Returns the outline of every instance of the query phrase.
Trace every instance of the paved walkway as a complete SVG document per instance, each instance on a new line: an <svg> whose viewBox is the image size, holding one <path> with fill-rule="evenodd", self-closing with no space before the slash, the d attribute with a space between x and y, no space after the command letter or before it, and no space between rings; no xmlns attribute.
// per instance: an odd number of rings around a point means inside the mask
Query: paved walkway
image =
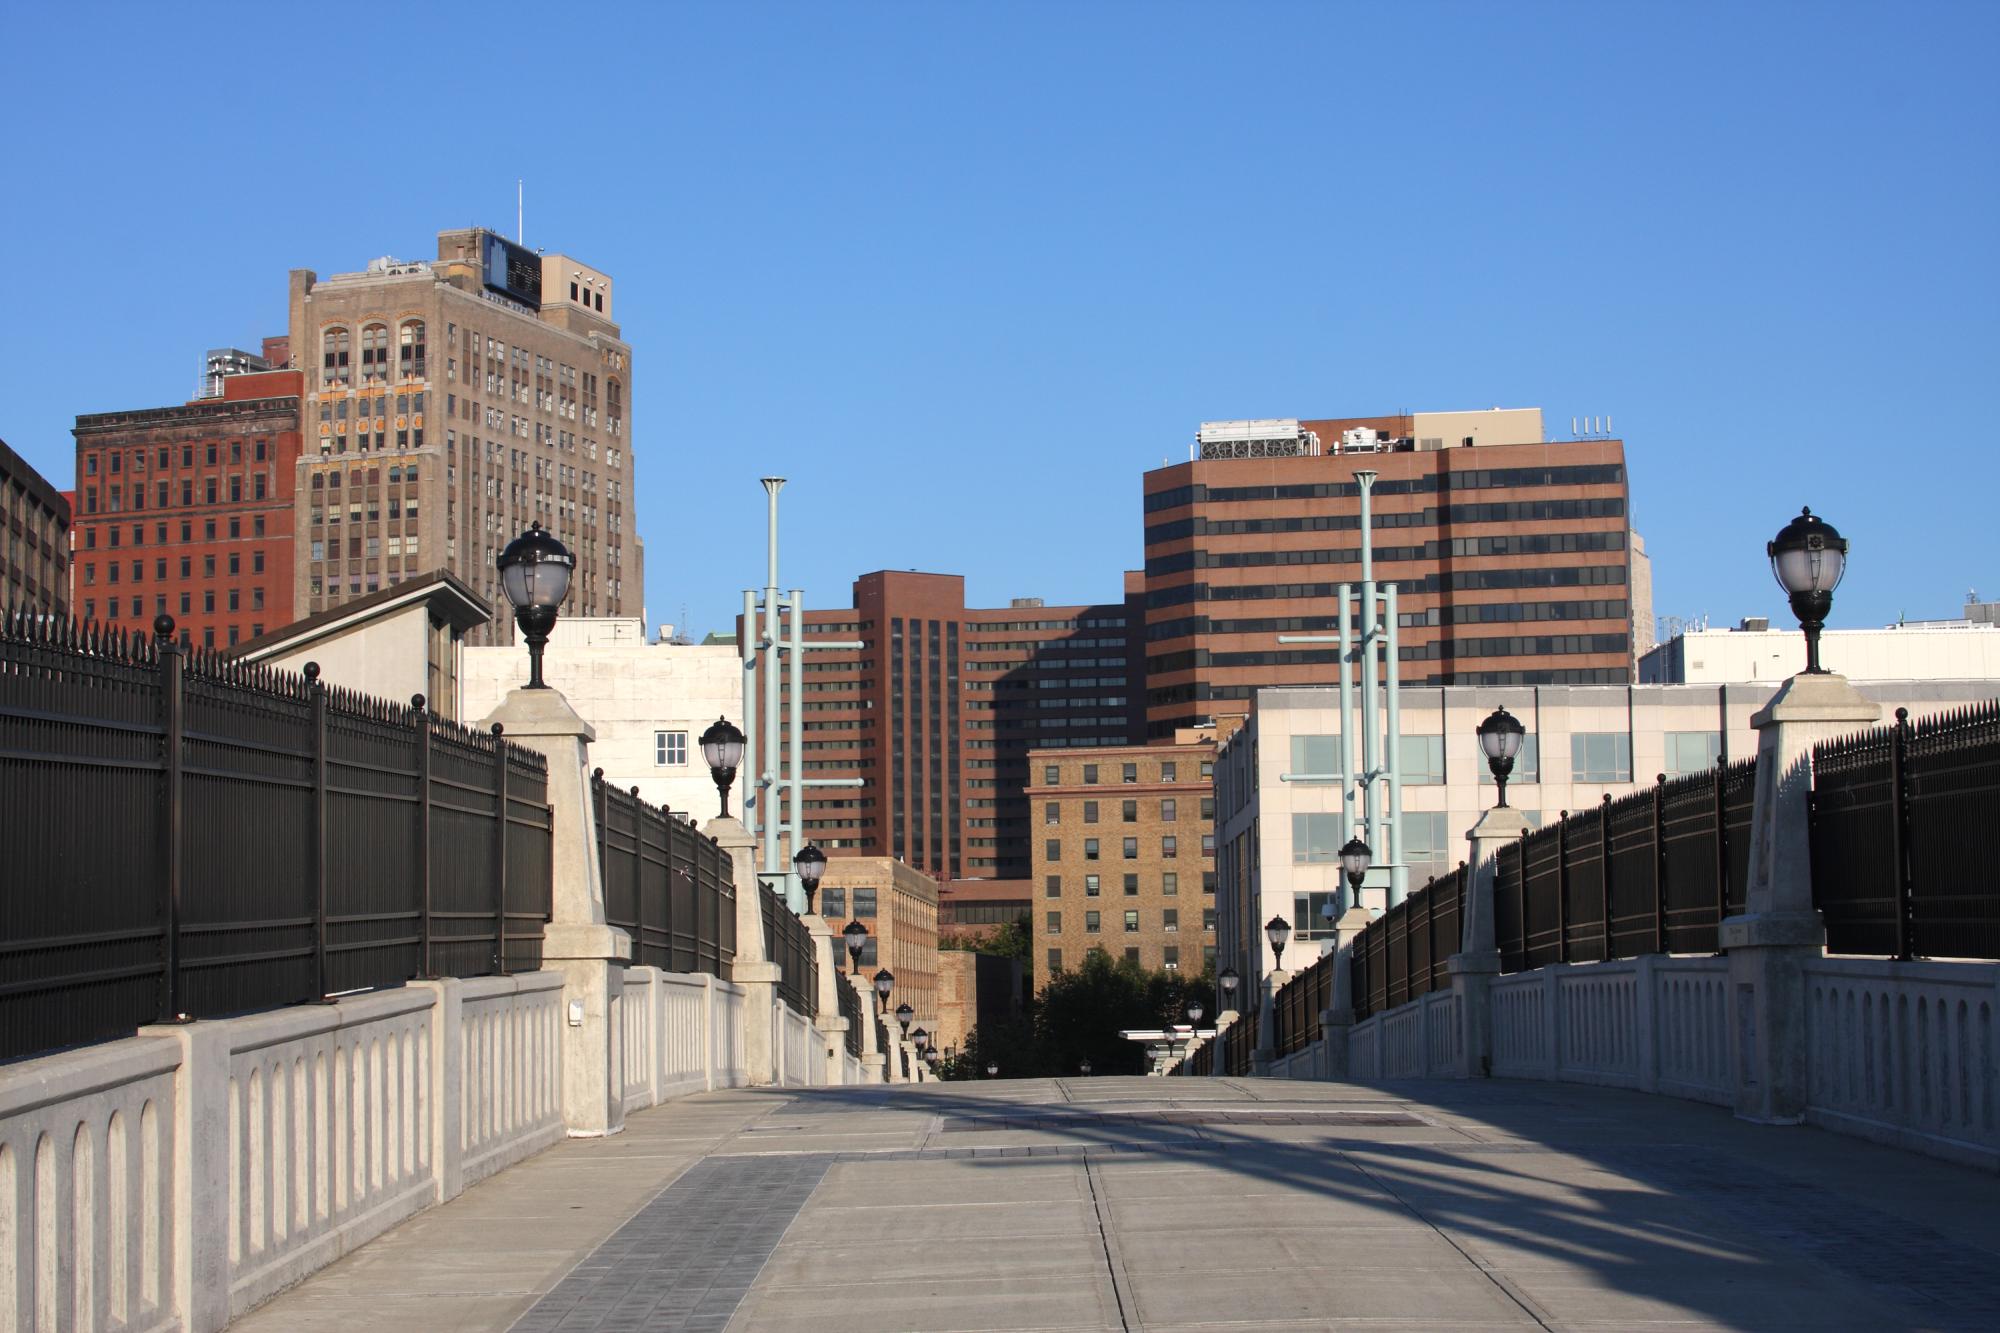
<svg viewBox="0 0 2000 1333"><path fill-rule="evenodd" d="M1496 1081L1375 1086L1248 1080L1103 1078L862 1089L750 1090L703 1095L634 1117L620 1137L563 1143L391 1232L235 1324L238 1330L514 1330L518 1333L608 1333L612 1330L1076 1330L1640 1328L2000 1329L2000 1178L1807 1129L1755 1129L1714 1108L1609 1090Z"/></svg>

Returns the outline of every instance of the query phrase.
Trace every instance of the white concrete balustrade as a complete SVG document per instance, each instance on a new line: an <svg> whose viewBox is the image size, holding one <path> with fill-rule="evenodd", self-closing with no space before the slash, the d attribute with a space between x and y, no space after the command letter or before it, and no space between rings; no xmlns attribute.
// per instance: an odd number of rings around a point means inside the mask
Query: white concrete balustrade
<svg viewBox="0 0 2000 1333"><path fill-rule="evenodd" d="M563 975L540 972L513 976L440 980L237 1019L146 1029L136 1038L17 1063L0 1072L0 1331L212 1330L408 1217L563 1138L562 1079ZM744 990L728 981L626 968L616 1013L617 1057L627 1110L753 1080L743 1061ZM766 1019L784 1033L785 1081L799 1083L828 1066L810 1022L781 1005ZM862 1064L841 1050L843 1079L863 1082Z"/></svg>

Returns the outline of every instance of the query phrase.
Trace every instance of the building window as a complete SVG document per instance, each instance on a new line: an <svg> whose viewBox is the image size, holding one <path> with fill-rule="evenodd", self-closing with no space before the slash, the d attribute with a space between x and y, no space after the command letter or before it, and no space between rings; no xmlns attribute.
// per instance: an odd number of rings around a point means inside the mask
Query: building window
<svg viewBox="0 0 2000 1333"><path fill-rule="evenodd" d="M1123 888L1126 896L1137 896L1139 892L1139 876L1135 873L1126 873L1123 877Z"/></svg>
<svg viewBox="0 0 2000 1333"><path fill-rule="evenodd" d="M1169 761L1162 763L1161 768L1162 781L1171 783L1177 780L1177 763Z"/></svg>
<svg viewBox="0 0 2000 1333"><path fill-rule="evenodd" d="M1044 822L1048 825L1058 825L1060 821L1060 802L1046 802L1044 809Z"/></svg>
<svg viewBox="0 0 2000 1333"><path fill-rule="evenodd" d="M1127 837L1122 840L1122 855L1124 859L1138 859L1138 839L1134 837Z"/></svg>
<svg viewBox="0 0 2000 1333"><path fill-rule="evenodd" d="M1580 733L1571 735L1572 765L1572 782L1621 783L1631 781L1630 735L1624 732L1604 733Z"/></svg>
<svg viewBox="0 0 2000 1333"><path fill-rule="evenodd" d="M387 381L389 370L389 332L386 325L375 324L364 327L361 339L361 373L364 384L379 379Z"/></svg>
<svg viewBox="0 0 2000 1333"><path fill-rule="evenodd" d="M1160 819L1164 822L1173 822L1177 817L1177 801L1172 798L1161 799L1160 806Z"/></svg>
<svg viewBox="0 0 2000 1333"><path fill-rule="evenodd" d="M1087 785L1095 785L1099 782L1098 773L1098 764L1085 764L1083 768L1083 782Z"/></svg>
<svg viewBox="0 0 2000 1333"><path fill-rule="evenodd" d="M349 331L344 328L330 328L322 334L322 384L332 387L343 386L349 382Z"/></svg>
<svg viewBox="0 0 2000 1333"><path fill-rule="evenodd" d="M828 887L822 889L820 894L821 904L821 915L828 919L836 919L845 915L846 893L843 887Z"/></svg>
<svg viewBox="0 0 2000 1333"><path fill-rule="evenodd" d="M1337 854L1341 844L1341 816L1337 813L1295 813L1291 815L1292 837L1292 864L1329 864L1337 862Z"/></svg>
<svg viewBox="0 0 2000 1333"><path fill-rule="evenodd" d="M1162 837L1161 846L1161 854L1164 859L1177 859L1177 835L1167 835Z"/></svg>
<svg viewBox="0 0 2000 1333"><path fill-rule="evenodd" d="M1402 859L1409 868L1409 878L1413 889L1447 872L1451 867L1451 845L1447 828L1446 812L1417 812L1405 811L1403 817L1403 836Z"/></svg>
<svg viewBox="0 0 2000 1333"><path fill-rule="evenodd" d="M1444 763L1444 738L1440 735L1407 735L1399 738L1399 756L1402 780L1409 785L1436 785L1445 782Z"/></svg>
<svg viewBox="0 0 2000 1333"><path fill-rule="evenodd" d="M1058 765L1045 765L1044 786L1051 786L1059 785L1060 778Z"/></svg>
<svg viewBox="0 0 2000 1333"><path fill-rule="evenodd" d="M1721 760L1721 734L1717 732L1668 732L1665 738L1665 773L1670 778L1706 771L1712 768Z"/></svg>
<svg viewBox="0 0 2000 1333"><path fill-rule="evenodd" d="M1123 823L1137 823L1138 813L1138 804L1136 800L1126 800L1121 803L1121 817Z"/></svg>
<svg viewBox="0 0 2000 1333"><path fill-rule="evenodd" d="M1178 910L1173 908L1163 909L1162 918L1162 927L1165 932L1178 932Z"/></svg>
<svg viewBox="0 0 2000 1333"><path fill-rule="evenodd" d="M1085 878L1085 889L1086 897L1100 897L1100 880L1098 875L1088 874Z"/></svg>
<svg viewBox="0 0 2000 1333"><path fill-rule="evenodd" d="M1216 908L1206 907L1203 910L1203 930L1211 932L1215 929Z"/></svg>
<svg viewBox="0 0 2000 1333"><path fill-rule="evenodd" d="M1123 763L1121 771L1121 782L1126 783L1136 783L1138 779L1138 767L1136 763Z"/></svg>
<svg viewBox="0 0 2000 1333"><path fill-rule="evenodd" d="M1052 862L1061 860L1060 840L1054 839L1045 840L1045 860Z"/></svg>
<svg viewBox="0 0 2000 1333"><path fill-rule="evenodd" d="M1083 804L1083 822L1087 824L1094 824L1099 822L1099 805L1097 801L1087 799Z"/></svg>
<svg viewBox="0 0 2000 1333"><path fill-rule="evenodd" d="M1177 896L1178 888L1178 881L1177 872L1163 872L1162 877L1162 896Z"/></svg>
<svg viewBox="0 0 2000 1333"><path fill-rule="evenodd" d="M1099 840L1094 838L1085 839L1085 860L1094 861L1100 859Z"/></svg>
<svg viewBox="0 0 2000 1333"><path fill-rule="evenodd" d="M1063 958L1061 949L1052 948L1047 950L1047 959L1048 971L1052 974L1061 972L1063 968Z"/></svg>
<svg viewBox="0 0 2000 1333"><path fill-rule="evenodd" d="M1125 933L1136 933L1139 929L1140 912L1136 909L1124 911L1123 917Z"/></svg>
<svg viewBox="0 0 2000 1333"><path fill-rule="evenodd" d="M1062 915L1060 911L1048 911L1045 915L1045 928L1047 932L1054 934L1062 933Z"/></svg>
<svg viewBox="0 0 2000 1333"><path fill-rule="evenodd" d="M404 378L423 378L425 374L425 325L421 320L406 321L400 326L399 341L400 375Z"/></svg>
<svg viewBox="0 0 2000 1333"><path fill-rule="evenodd" d="M686 731L655 731L655 763L660 766L685 766L687 762L687 751L688 735Z"/></svg>
<svg viewBox="0 0 2000 1333"><path fill-rule="evenodd" d="M1101 913L1093 910L1085 912L1085 933L1099 933L1101 929Z"/></svg>
<svg viewBox="0 0 2000 1333"><path fill-rule="evenodd" d="M870 887L858 887L853 890L853 915L857 918L874 918L877 914L877 889Z"/></svg>
<svg viewBox="0 0 2000 1333"><path fill-rule="evenodd" d="M1052 898L1061 896L1061 875L1047 875L1045 879L1045 895Z"/></svg>
<svg viewBox="0 0 2000 1333"><path fill-rule="evenodd" d="M1179 971L1179 953L1178 946L1164 946L1163 953L1163 970L1170 971Z"/></svg>

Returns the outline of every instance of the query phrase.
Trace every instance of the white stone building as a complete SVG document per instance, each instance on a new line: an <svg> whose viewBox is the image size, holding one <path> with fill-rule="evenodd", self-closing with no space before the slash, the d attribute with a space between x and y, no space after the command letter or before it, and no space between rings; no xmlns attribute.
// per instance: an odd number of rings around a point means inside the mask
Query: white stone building
<svg viewBox="0 0 2000 1333"><path fill-rule="evenodd" d="M1820 657L1827 668L1855 680L2000 680L2000 624L1966 621L1928 621L1873 629L1823 630ZM1735 628L1695 630L1676 635L1638 658L1638 671L1641 684L1778 682L1795 672L1806 655L1802 630L1774 628L1764 618L1749 618Z"/></svg>
<svg viewBox="0 0 2000 1333"><path fill-rule="evenodd" d="M1533 826L1654 783L1755 755L1757 738L1749 722L1782 682L1651 686L1404 687L1401 697L1404 859L1412 892L1467 857L1466 835L1496 794L1474 730L1501 704L1523 722L1528 734L1507 793ZM1215 769L1217 857L1217 967L1234 966L1244 978L1262 977L1275 966L1262 924L1280 915L1305 936L1285 952L1292 969L1320 953L1321 904L1340 887L1336 851L1346 839L1340 783L1287 780L1287 775L1337 773L1338 689L1318 687L1269 687L1256 692L1251 718L1218 751ZM2000 694L1994 681L1857 681L1856 689L1882 706L1885 722L1901 706L1918 717ZM1378 913L1387 906L1386 877L1377 869L1363 888L1363 905ZM1386 853L1379 837L1370 839L1379 864Z"/></svg>
<svg viewBox="0 0 2000 1333"><path fill-rule="evenodd" d="M699 752L699 735L721 715L741 727L742 663L734 645L707 646L648 640L644 621L634 618L564 618L559 620L545 652L544 677L596 731L590 761L618 788L638 787L641 798L705 821L718 813L717 792ZM527 649L523 646L467 647L463 652L464 716L483 717L528 677ZM742 778L731 792L731 811L741 810Z"/></svg>

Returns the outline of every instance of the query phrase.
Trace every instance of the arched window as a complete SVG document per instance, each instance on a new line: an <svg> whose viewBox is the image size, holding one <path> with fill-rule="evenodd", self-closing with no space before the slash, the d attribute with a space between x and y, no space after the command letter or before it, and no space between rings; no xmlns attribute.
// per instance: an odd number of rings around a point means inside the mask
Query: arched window
<svg viewBox="0 0 2000 1333"><path fill-rule="evenodd" d="M361 339L361 371L364 383L375 381L378 377L386 381L389 371L389 332L386 325L377 324L364 327Z"/></svg>
<svg viewBox="0 0 2000 1333"><path fill-rule="evenodd" d="M424 378L426 373L425 366L425 324L419 320L407 320L400 326L399 343L399 370L403 378Z"/></svg>
<svg viewBox="0 0 2000 1333"><path fill-rule="evenodd" d="M623 418L623 395L621 382L614 378L608 378L606 382L606 399L608 416L615 422Z"/></svg>
<svg viewBox="0 0 2000 1333"><path fill-rule="evenodd" d="M349 356L350 338L349 331L342 326L324 330L322 337L322 384L330 386L343 386L349 383Z"/></svg>

